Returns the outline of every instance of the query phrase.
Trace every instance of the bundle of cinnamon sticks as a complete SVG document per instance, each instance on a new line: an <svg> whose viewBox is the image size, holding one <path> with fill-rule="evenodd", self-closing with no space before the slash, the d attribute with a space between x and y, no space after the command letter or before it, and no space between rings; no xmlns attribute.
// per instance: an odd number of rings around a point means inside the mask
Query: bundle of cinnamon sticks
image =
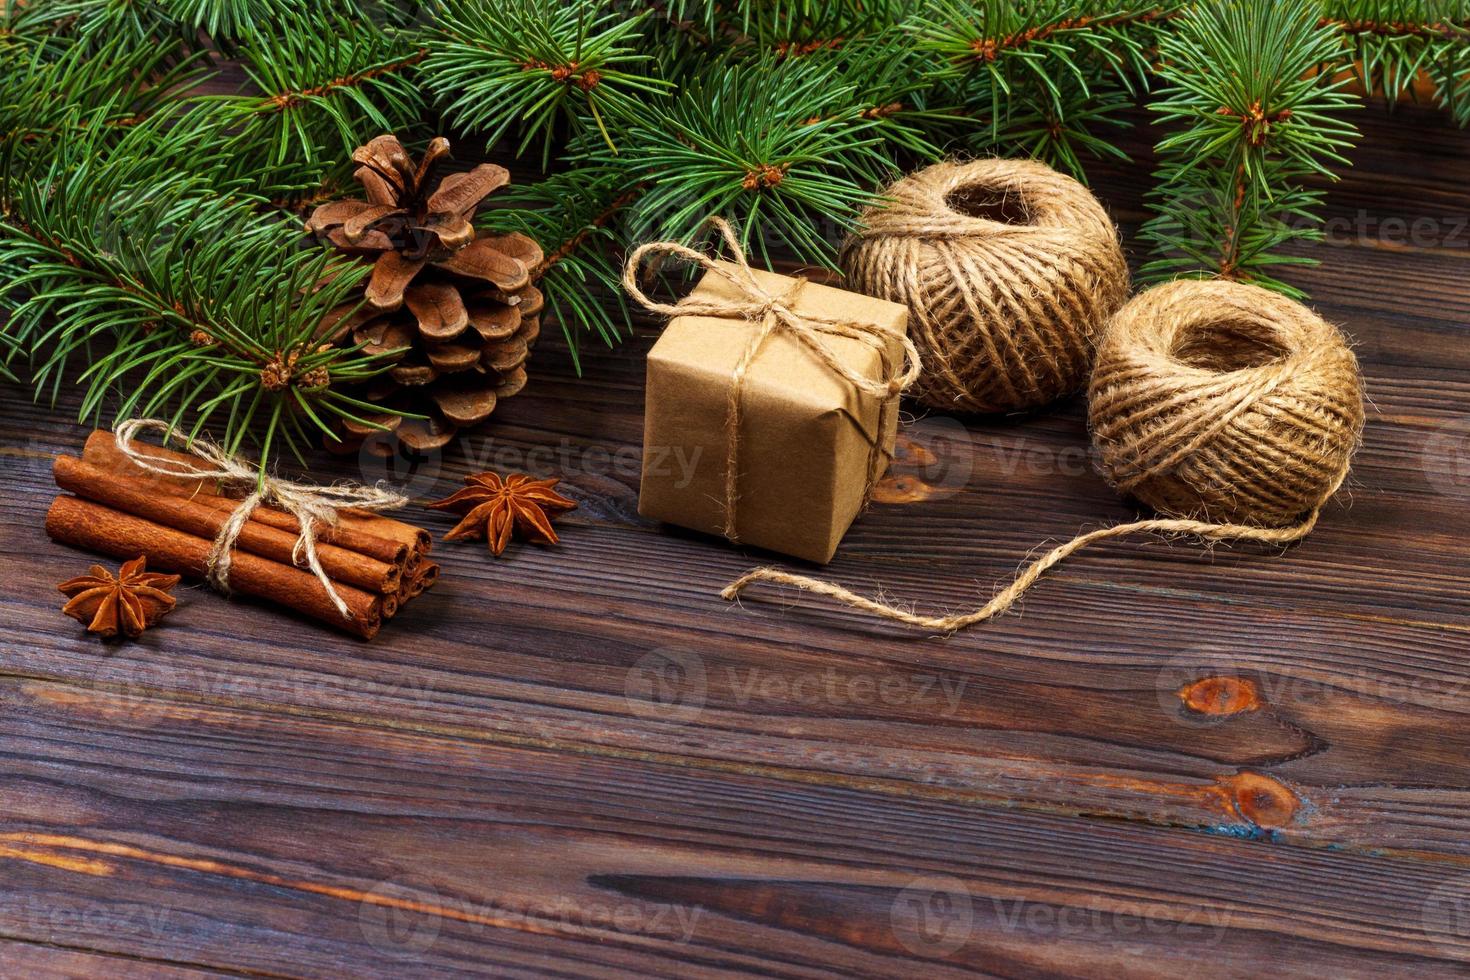
<svg viewBox="0 0 1470 980"><path fill-rule="evenodd" d="M317 529L317 552L324 570L349 608L350 618L343 617L316 576L295 564L292 557L300 527L295 516L264 506L255 509L236 541L229 577L231 590L279 604L368 640L405 605L435 583L440 567L427 558L433 541L427 531L378 514L345 509L335 527ZM149 568L203 578L212 543L241 501L219 493L213 482L162 475L145 470L120 452L111 431L98 430L89 437L81 458L60 455L52 466L57 486L68 493L55 499L46 519L47 534L59 542L126 560L147 554ZM143 452L158 459L188 463L195 457L150 445Z"/></svg>

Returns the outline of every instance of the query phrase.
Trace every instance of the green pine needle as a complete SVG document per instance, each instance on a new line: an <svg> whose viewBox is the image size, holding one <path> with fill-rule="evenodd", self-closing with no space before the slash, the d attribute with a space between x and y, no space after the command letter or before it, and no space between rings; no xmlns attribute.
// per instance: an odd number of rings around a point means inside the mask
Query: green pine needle
<svg viewBox="0 0 1470 980"><path fill-rule="evenodd" d="M50 164L37 178L8 182L3 187L10 206L0 224L0 304L13 361L25 362L37 391L54 401L64 383L83 387L82 419L99 421L109 409L116 415L161 415L195 432L217 423L231 448L247 441L297 444L295 403L303 399L318 412L333 417L332 387L367 379L384 366L350 349L320 349L315 337L327 312L352 298L366 271L321 249L303 246L299 226L262 211L263 202L240 189L187 173L158 174L151 160L184 152L166 123L147 122L130 129L120 139L106 126L77 124L51 145ZM271 420L261 429L252 426L267 414ZM310 429L326 428L312 415Z"/></svg>
<svg viewBox="0 0 1470 980"><path fill-rule="evenodd" d="M423 73L447 115L457 126L483 132L489 145L513 128L521 132L520 152L541 139L543 166L549 158L559 121L573 134L596 130L615 153L616 144L604 121L607 115L626 115L644 99L668 91L669 84L641 72L654 56L639 50L640 29L648 14L628 18L617 4L601 0L567 3L562 0L507 0L489 5L476 0L446 0L425 43L431 51Z"/></svg>
<svg viewBox="0 0 1470 980"><path fill-rule="evenodd" d="M1470 0L614 0L28 0L0 15L0 313L0 369L28 376L42 398L79 384L85 415L163 413L197 431L217 426L230 440L298 452L341 419L360 419L373 410L341 389L383 368L357 350L319 349L315 338L326 311L351 296L364 271L311 246L272 203L324 199L346 184L352 148L388 130L413 143L446 130L532 158L522 170L544 173L501 194L479 225L531 235L549 255L537 278L580 366L584 338L615 344L627 335L619 292L620 258L640 240L697 238L708 214L728 217L756 258L832 264L836 245L890 177L951 153L1030 154L1085 180L1093 160L1126 158L1110 137L1141 101L1164 129L1143 237L1154 251L1143 277L1222 275L1296 294L1291 272L1321 233L1322 185L1347 164L1357 131L1344 120L1352 82L1389 100L1424 98L1470 126ZM223 58L238 62L249 82L228 96L194 91Z"/></svg>
<svg viewBox="0 0 1470 980"><path fill-rule="evenodd" d="M1342 36L1332 25L1320 23L1320 5L1314 0L1216 0L1188 9L1161 40L1159 73L1166 83L1152 107L1162 124L1176 130L1157 144L1161 163L1151 197L1158 215L1142 229L1158 258L1144 270L1149 279L1200 270L1226 278L1252 281L1295 292L1262 271L1283 262L1279 249L1318 236L1314 214L1321 195L1302 186L1309 177L1333 178L1333 167L1349 164L1344 154L1356 138L1358 131L1339 116L1359 103L1326 68L1342 56Z"/></svg>

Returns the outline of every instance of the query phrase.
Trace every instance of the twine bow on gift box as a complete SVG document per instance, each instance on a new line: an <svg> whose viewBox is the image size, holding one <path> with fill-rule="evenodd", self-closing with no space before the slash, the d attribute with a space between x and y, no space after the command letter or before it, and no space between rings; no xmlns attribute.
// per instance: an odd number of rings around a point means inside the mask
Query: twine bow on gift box
<svg viewBox="0 0 1470 980"><path fill-rule="evenodd" d="M733 371L726 416L727 454L725 466L724 537L738 544L737 519L740 438L744 386L747 374L769 338L779 331L791 336L830 370L860 391L879 399L881 405L876 436L870 440L871 450L862 506L867 506L886 460L882 436L896 407L896 397L918 379L922 365L914 342L874 324L796 312L794 307L808 280L799 276L782 295L773 295L760 285L730 224L715 216L705 222L718 231L729 249L734 270L716 263L716 259L673 240L643 244L628 257L622 282L629 295L650 312L671 316L703 316L744 319L758 324ZM739 300L686 298L674 304L658 303L638 286L637 276L646 258L655 255L679 258L727 281L739 292ZM870 377L845 363L827 343L828 336L858 340L877 351L882 366L879 378ZM900 339L906 362L894 364L887 345L894 339Z"/></svg>
<svg viewBox="0 0 1470 980"><path fill-rule="evenodd" d="M195 439L186 448L206 465L201 466L152 455L134 445L135 438L144 431L158 431L166 441L173 431L171 424L155 419L133 419L119 425L115 431L116 448L139 467L152 473L190 480L219 481L256 487L241 502L218 533L206 558L207 581L222 593L229 594L229 575L235 543L256 509L263 505L274 506L294 516L301 529L291 556L296 565L305 567L319 580L332 604L347 621L353 618L350 610L322 566L316 548L318 529L336 526L341 509L349 508L376 512L401 508L410 501L406 496L384 488L347 484L324 486L295 483L263 474L256 466L231 455L207 440Z"/></svg>

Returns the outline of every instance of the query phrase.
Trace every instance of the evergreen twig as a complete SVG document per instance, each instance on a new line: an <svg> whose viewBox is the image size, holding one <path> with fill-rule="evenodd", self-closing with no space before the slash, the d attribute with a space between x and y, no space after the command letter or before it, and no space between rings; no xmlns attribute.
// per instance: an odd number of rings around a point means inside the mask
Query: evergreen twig
<svg viewBox="0 0 1470 980"><path fill-rule="evenodd" d="M543 166L549 158L556 123L561 119L575 134L594 127L615 153L617 148L608 126L607 114L628 115L642 98L668 91L669 84L638 71L654 57L636 48L645 14L628 18L605 0L585 0L574 5L556 0L507 0L489 7L476 0L446 0L430 42L430 56L424 73L430 87L445 103L445 110L468 128L483 131L491 144L514 125L522 131L521 152L540 137Z"/></svg>
<svg viewBox="0 0 1470 980"><path fill-rule="evenodd" d="M75 377L84 387L82 418L100 417L106 401L117 402L120 415L169 413L177 424L191 416L191 432L217 422L232 450L248 437L300 449L310 440L309 430L328 431L327 420L368 410L338 392L340 385L368 378L382 367L354 350L318 346L317 333L328 311L348 300L365 270L321 250L302 248L299 226L267 214L245 189L188 173L154 174L150 156L181 153L165 123L148 122L115 139L106 126L75 127L51 145L50 165L40 178L5 183L6 214L0 221L0 308L6 315L4 331L31 370L34 385L55 400L64 381ZM272 423L252 432L251 420L263 410Z"/></svg>
<svg viewBox="0 0 1470 980"><path fill-rule="evenodd" d="M351 149L382 130L422 138L417 123L436 107L450 126L491 143L514 133L513 149L563 173L512 188L480 223L533 236L548 254L537 276L574 352L584 331L612 344L623 336L617 305L618 256L637 239L694 236L708 213L731 218L756 254L783 247L804 263L832 262L835 243L891 174L950 152L1029 153L1084 178L1091 158L1124 156L1108 134L1142 100L1166 129L1143 237L1155 250L1145 276L1224 275L1295 293L1276 277L1319 232L1320 182L1343 164L1356 133L1341 117L1358 100L1344 89L1354 79L1371 93L1432 99L1462 125L1470 125L1470 0L507 0L489 5L472 0L83 0L0 1L0 296L11 317L0 331L6 362L31 365L37 385L54 396L68 364L82 377L89 412L129 378L124 410L167 406L193 427L221 422L233 442L266 419L265 437L299 447L336 417L369 410L340 397L338 386L379 369L354 351L314 349L319 317L362 273L301 245L300 224L279 214L345 188ZM252 84L231 96L190 93L220 55L239 61Z"/></svg>
<svg viewBox="0 0 1470 980"><path fill-rule="evenodd" d="M220 126L228 135L240 174L255 174L258 180L285 179L318 184L330 174L340 179L350 172L352 150L380 132L399 132L407 140L425 113L424 96L407 74L428 54L398 34L342 20L330 21L324 37L297 20L286 22L278 32L254 35L240 43L236 56L255 89L235 95L204 97L219 110Z"/></svg>
<svg viewBox="0 0 1470 980"><path fill-rule="evenodd" d="M1157 144L1161 163L1150 197L1158 214L1142 230L1160 257L1146 266L1143 275L1156 279L1194 272L1257 282L1292 294L1297 291L1267 274L1269 267L1309 261L1279 251L1293 241L1321 238L1312 216L1321 195L1301 183L1311 176L1333 179L1332 166L1349 164L1343 154L1358 134L1339 114L1358 103L1322 66L1331 65L1341 52L1341 35L1320 21L1318 5L1312 0L1220 0L1187 10L1161 40L1159 74L1167 83L1153 107L1163 125L1183 127Z"/></svg>

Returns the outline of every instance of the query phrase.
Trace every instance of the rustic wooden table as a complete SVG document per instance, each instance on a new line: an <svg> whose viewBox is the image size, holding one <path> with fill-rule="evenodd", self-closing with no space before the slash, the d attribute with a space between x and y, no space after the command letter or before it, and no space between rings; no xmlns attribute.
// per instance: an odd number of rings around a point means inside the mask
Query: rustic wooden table
<svg viewBox="0 0 1470 980"><path fill-rule="evenodd" d="M553 328L537 355L532 389L410 482L418 497L445 492L466 472L487 467L560 471L582 508L564 521L564 545L491 560L479 546L441 546L443 582L367 646L262 608L190 589L167 624L135 644L103 645L59 615L55 585L91 560L44 537L51 455L77 451L87 431L11 386L0 387L0 449L8 475L0 560L0 975L600 975L1173 976L1464 974L1470 961L1470 540L1470 138L1426 112L1366 113L1356 168L1330 193L1331 243L1312 250L1324 265L1295 276L1358 343L1373 405L1353 482L1307 543L1284 554L1155 542L1110 543L1075 560L1029 596L1021 613L944 641L846 617L829 605L776 595L732 607L716 591L758 557L638 519L635 494L647 328L619 352L589 352L579 381ZM989 593L1038 543L1133 514L1088 466L1082 408L1078 402L1004 423L923 418L911 427L909 460L829 570L843 582L958 609ZM1130 236L1140 218L1146 169L1103 168L1096 187ZM416 512L438 532L449 519Z"/></svg>

